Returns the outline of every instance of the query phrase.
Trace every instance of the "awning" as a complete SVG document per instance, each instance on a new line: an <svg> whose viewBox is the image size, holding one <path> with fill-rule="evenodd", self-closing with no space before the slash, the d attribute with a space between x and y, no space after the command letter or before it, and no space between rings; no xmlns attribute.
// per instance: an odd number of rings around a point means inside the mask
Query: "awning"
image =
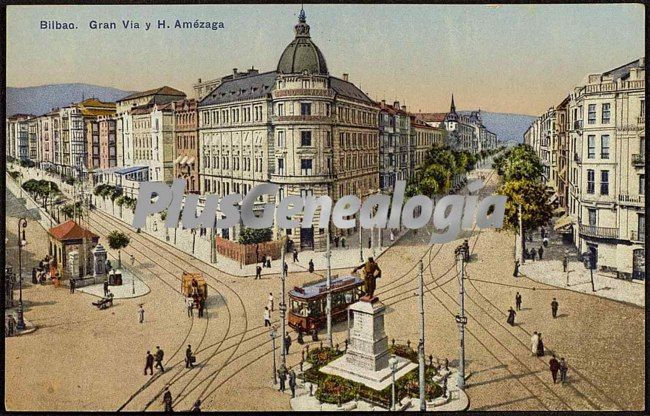
<svg viewBox="0 0 650 416"><path fill-rule="evenodd" d="M562 207L558 207L553 211L553 215L557 215L557 216L565 214L565 209Z"/></svg>
<svg viewBox="0 0 650 416"><path fill-rule="evenodd" d="M192 165L194 163L195 159L194 157L190 157L187 162L188 165Z"/></svg>
<svg viewBox="0 0 650 416"><path fill-rule="evenodd" d="M187 162L188 156L184 156L180 162L181 165L185 164Z"/></svg>
<svg viewBox="0 0 650 416"><path fill-rule="evenodd" d="M182 158L183 156L181 155L179 156L175 159L173 163L176 164L178 164Z"/></svg>
<svg viewBox="0 0 650 416"><path fill-rule="evenodd" d="M548 205L552 204L556 201L558 197L557 198L557 194L554 193L552 196L551 195L547 203Z"/></svg>
<svg viewBox="0 0 650 416"><path fill-rule="evenodd" d="M562 229L571 225L575 224L575 220L570 216L568 215L564 215L556 221L554 226L554 230L557 230Z"/></svg>

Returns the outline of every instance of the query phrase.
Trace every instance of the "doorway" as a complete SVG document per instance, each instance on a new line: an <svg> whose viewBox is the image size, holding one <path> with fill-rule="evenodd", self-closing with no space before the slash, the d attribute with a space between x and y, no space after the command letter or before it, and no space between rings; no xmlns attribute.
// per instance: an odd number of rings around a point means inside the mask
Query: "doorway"
<svg viewBox="0 0 650 416"><path fill-rule="evenodd" d="M314 250L314 232L313 227L307 228L300 228L300 246L301 250Z"/></svg>

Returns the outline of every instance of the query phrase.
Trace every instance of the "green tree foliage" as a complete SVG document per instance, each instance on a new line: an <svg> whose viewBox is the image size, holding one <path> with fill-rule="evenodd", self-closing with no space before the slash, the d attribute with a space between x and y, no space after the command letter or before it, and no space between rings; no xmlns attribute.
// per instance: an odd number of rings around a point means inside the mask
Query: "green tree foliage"
<svg viewBox="0 0 650 416"><path fill-rule="evenodd" d="M527 180L513 180L505 182L499 189L498 193L508 197L505 213L504 224L504 228L512 230L517 230L519 226L518 219L518 208L520 204L522 208L522 224L524 231L531 230L548 223L552 216L552 207L548 202L548 197L545 186L540 182L535 182Z"/></svg>
<svg viewBox="0 0 650 416"><path fill-rule="evenodd" d="M46 205L49 198L56 195L60 193L60 191L56 183L50 181L44 180L39 180L31 179L25 182L24 182L22 186L24 190L31 194L36 200L40 199L44 206Z"/></svg>
<svg viewBox="0 0 650 416"><path fill-rule="evenodd" d="M81 202L77 202L74 204L68 204L64 206L61 208L61 212L68 218L79 217L83 216Z"/></svg>
<svg viewBox="0 0 650 416"><path fill-rule="evenodd" d="M269 228L264 229L260 229L244 228L241 232L238 241L241 244L256 244L271 241L272 237L272 230Z"/></svg>
<svg viewBox="0 0 650 416"><path fill-rule="evenodd" d="M535 153L533 149L527 145L523 144L509 149L503 154L498 156L494 159L494 166L497 172L505 181L516 180L522 180L537 181L542 178L543 168L540 158Z"/></svg>
<svg viewBox="0 0 650 416"><path fill-rule="evenodd" d="M130 241L129 237L125 234L116 230L115 230L107 235L109 247L114 250L118 250L118 262L120 268L121 266L121 250L125 248L129 245Z"/></svg>

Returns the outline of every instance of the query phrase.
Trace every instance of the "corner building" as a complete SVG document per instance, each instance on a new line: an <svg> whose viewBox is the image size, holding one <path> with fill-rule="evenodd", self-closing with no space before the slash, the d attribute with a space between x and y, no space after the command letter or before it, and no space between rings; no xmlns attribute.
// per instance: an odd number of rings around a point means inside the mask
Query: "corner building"
<svg viewBox="0 0 650 416"><path fill-rule="evenodd" d="M278 202L290 195L319 197L328 194L335 203L341 196L352 194L362 199L379 191L379 174L378 107L366 94L348 80L347 73L340 79L329 74L324 55L311 39L305 13L301 10L298 23L295 27L295 38L282 53L275 71L260 73L255 69L222 77L220 85L199 102L199 171L201 192L223 195L234 192L245 194L259 183L270 182L280 185L279 193L263 202ZM320 213L318 209L312 228L294 228L286 231L289 238L302 250L325 250L327 230L316 228ZM331 224L331 235L345 232L334 230ZM280 234L276 224L276 238Z"/></svg>

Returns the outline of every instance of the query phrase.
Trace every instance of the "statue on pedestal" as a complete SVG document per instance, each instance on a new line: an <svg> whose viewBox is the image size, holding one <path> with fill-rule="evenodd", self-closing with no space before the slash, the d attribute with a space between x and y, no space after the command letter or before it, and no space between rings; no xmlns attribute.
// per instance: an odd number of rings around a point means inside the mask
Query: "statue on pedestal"
<svg viewBox="0 0 650 416"><path fill-rule="evenodd" d="M356 273L358 270L362 270L362 276L364 280L364 290L365 294L360 300L372 302L375 298L374 294L376 287L376 279L381 278L381 270L376 262L375 262L373 257L369 257L366 263L360 265L356 267L352 270L352 274Z"/></svg>

